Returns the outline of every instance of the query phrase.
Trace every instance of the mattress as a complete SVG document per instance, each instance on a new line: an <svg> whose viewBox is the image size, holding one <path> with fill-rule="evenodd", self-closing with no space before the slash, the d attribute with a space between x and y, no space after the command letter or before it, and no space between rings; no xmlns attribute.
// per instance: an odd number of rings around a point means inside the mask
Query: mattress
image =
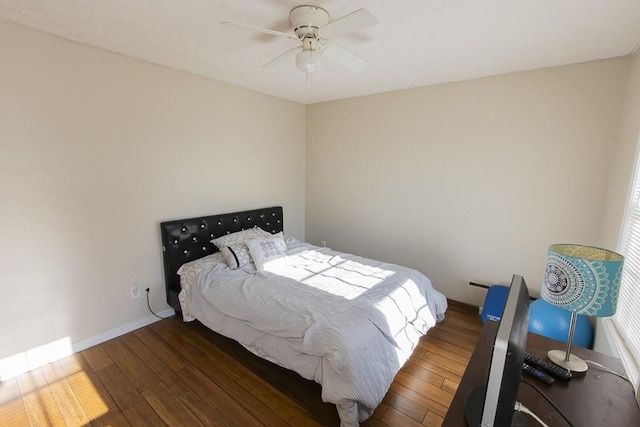
<svg viewBox="0 0 640 427"><path fill-rule="evenodd" d="M251 263L241 269L231 270L216 263L204 264L193 274L182 274L180 300L185 320L197 319L214 331L236 340L253 353L321 384L323 401L336 404L342 426L355 426L367 419L382 400L396 374L408 358L423 334L445 316L446 298L432 287L430 280L420 272L409 268L321 248L303 242L288 246L287 255L265 265L263 271L257 271Z"/></svg>

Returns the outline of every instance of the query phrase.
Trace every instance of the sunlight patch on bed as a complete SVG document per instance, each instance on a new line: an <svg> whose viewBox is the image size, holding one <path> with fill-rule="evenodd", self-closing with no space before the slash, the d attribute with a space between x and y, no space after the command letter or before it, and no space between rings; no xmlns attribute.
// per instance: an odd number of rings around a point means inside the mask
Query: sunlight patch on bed
<svg viewBox="0 0 640 427"><path fill-rule="evenodd" d="M346 259L338 255L330 255L314 250L309 250L272 261L265 265L265 271L291 278L318 289L349 300L355 299L384 281L394 275L394 271L368 265L352 260Z"/></svg>

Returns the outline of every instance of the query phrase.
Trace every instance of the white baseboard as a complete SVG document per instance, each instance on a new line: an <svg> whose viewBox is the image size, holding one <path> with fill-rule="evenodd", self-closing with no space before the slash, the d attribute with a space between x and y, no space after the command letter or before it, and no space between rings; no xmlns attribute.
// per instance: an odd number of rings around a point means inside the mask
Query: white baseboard
<svg viewBox="0 0 640 427"><path fill-rule="evenodd" d="M4 381L68 356L138 329L153 323L162 319L155 316L150 316L141 320L131 323L79 342L71 343L68 337L29 350L0 360L0 381ZM157 314L162 317L167 317L175 315L175 311L170 308Z"/></svg>

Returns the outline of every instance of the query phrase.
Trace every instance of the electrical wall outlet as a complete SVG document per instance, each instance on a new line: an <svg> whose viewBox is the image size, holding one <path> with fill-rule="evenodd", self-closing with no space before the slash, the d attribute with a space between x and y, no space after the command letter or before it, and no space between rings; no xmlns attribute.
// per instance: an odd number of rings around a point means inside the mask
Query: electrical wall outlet
<svg viewBox="0 0 640 427"><path fill-rule="evenodd" d="M135 283L130 286L130 295L131 299L136 299L140 297L140 289L138 283Z"/></svg>
<svg viewBox="0 0 640 427"><path fill-rule="evenodd" d="M321 242L321 247L326 247L327 245L326 241L321 241L320 244Z"/></svg>

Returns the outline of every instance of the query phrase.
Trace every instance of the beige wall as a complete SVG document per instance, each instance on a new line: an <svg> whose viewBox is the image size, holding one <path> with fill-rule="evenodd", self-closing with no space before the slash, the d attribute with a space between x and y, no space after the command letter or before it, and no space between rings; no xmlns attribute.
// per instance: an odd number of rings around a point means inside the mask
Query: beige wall
<svg viewBox="0 0 640 427"><path fill-rule="evenodd" d="M622 58L388 93L314 105L307 108L306 203L306 238L311 242L326 241L332 248L415 267L429 276L437 288L450 298L481 306L486 291L468 285L469 280L485 283L508 283L513 273L523 274L533 294L539 293L548 244L564 242L599 244L616 138L625 94L629 58Z"/></svg>
<svg viewBox="0 0 640 427"><path fill-rule="evenodd" d="M600 239L600 246L616 250L620 250L621 226L625 218L627 203L630 198L632 189L632 180L638 158L638 147L640 140L640 53L636 53L631 60L625 100L618 134L615 154L608 192L604 219ZM594 345L596 351L612 354L617 357L619 356L609 328L604 325L602 318L597 318L596 323L596 331Z"/></svg>
<svg viewBox="0 0 640 427"><path fill-rule="evenodd" d="M512 273L524 274L534 292L539 288L547 245L563 241L613 246L617 238L639 131L640 60L618 59L415 89L309 106L304 106L80 45L13 25L0 23L0 100L0 233L0 288L5 296L0 304L5 321L0 323L0 359L64 338L77 343L149 318L143 299L129 300L129 284L150 285L152 306L165 310L158 222L163 220L279 204L284 206L286 232L318 244L322 239L334 248L412 266L426 273L447 297L480 305L485 292L468 286L469 280L491 283L508 281ZM625 87L630 61L632 79Z"/></svg>
<svg viewBox="0 0 640 427"><path fill-rule="evenodd" d="M626 96L618 133L614 161L608 190L608 194L601 236L601 245L606 248L619 249L620 225L624 220L626 203L630 196L631 187L640 133L640 53L636 53L631 59L626 91Z"/></svg>
<svg viewBox="0 0 640 427"><path fill-rule="evenodd" d="M3 201L0 211L0 297L0 359L61 339L76 343L149 317L143 298L131 301L128 288L132 282L151 286L151 302L158 312L165 309L159 222L164 220L273 205L284 205L286 232L304 238L304 205L305 107L300 105L63 40L4 22L0 24L0 193Z"/></svg>

